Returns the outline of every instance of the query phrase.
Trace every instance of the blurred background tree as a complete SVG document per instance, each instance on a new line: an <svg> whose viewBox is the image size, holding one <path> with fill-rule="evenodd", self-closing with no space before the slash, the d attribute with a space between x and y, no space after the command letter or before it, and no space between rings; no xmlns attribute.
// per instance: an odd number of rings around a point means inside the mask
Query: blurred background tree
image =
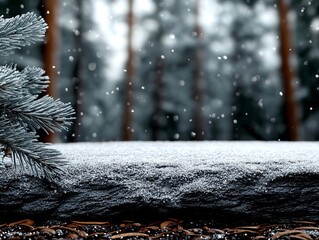
<svg viewBox="0 0 319 240"><path fill-rule="evenodd" d="M7 17L31 11L42 14L50 26L46 44L26 48L9 57L1 57L1 63L17 62L19 70L28 65L45 67L52 80L51 93L65 102L71 101L77 116L71 132L53 136L56 141L165 140L319 140L319 3L314 0L239 0L197 0L179 1L157 0L64 0L44 0L0 0L1 14Z"/></svg>

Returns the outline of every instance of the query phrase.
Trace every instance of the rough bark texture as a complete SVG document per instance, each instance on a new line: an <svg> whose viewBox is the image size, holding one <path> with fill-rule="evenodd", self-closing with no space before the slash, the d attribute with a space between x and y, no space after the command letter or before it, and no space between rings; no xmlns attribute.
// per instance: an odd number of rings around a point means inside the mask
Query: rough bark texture
<svg viewBox="0 0 319 240"><path fill-rule="evenodd" d="M26 218L45 220L51 219L68 220L118 220L129 219L143 221L157 220L168 217L206 220L229 224L302 220L312 220L319 221L319 190L319 166L318 162L319 152L318 143L303 143L217 142L167 143L157 142L153 143L131 142L125 143L73 144L55 145L67 158L70 162L68 169L71 175L55 183L7 171L0 170L0 222Z"/></svg>

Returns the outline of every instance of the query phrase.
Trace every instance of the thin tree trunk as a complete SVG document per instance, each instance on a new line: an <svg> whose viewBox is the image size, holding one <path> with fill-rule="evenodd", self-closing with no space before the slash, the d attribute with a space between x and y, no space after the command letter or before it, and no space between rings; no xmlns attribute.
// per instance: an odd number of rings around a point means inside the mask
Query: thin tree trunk
<svg viewBox="0 0 319 240"><path fill-rule="evenodd" d="M128 26L127 47L127 54L126 71L125 94L124 108L123 125L123 139L124 141L128 141L132 139L132 110L133 102L132 104L133 96L132 98L133 90L133 77L134 73L133 58L134 58L133 53L132 41L133 29L133 0L128 0L129 7L128 9L127 22Z"/></svg>
<svg viewBox="0 0 319 240"><path fill-rule="evenodd" d="M42 3L43 7L42 10L42 14L45 20L49 27L46 32L45 43L43 46L43 59L44 69L47 75L50 79L50 84L47 89L45 94L52 96L54 95L54 89L56 78L56 62L57 40L57 34L58 34L56 21L57 7L57 0L43 0ZM54 138L54 134L49 132L49 136L43 133L40 134L41 141L46 142L53 142Z"/></svg>
<svg viewBox="0 0 319 240"><path fill-rule="evenodd" d="M156 58L155 67L154 72L155 70L155 80L154 78L155 88L153 94L154 107L154 111L152 115L152 140L154 141L159 140L159 136L160 126L159 119L161 114L162 106L162 97L163 79L164 61L161 57L163 49L162 44L162 39L164 30L163 27L162 19L160 15L163 9L162 4L163 6L163 1L159 0L155 2L156 6L156 21L158 22L159 26L158 30L155 37L159 45L156 49Z"/></svg>
<svg viewBox="0 0 319 240"><path fill-rule="evenodd" d="M195 56L194 77L193 75L194 83L194 99L195 103L194 116L194 130L196 135L195 135L194 139L197 140L203 140L204 129L203 124L204 124L203 117L203 81L202 76L203 66L202 62L203 58L202 45L202 41L201 37L202 35L202 29L199 22L199 14L200 16L199 10L200 0L196 0L195 5L195 27L194 31L196 34L197 42L197 46L195 52Z"/></svg>
<svg viewBox="0 0 319 240"><path fill-rule="evenodd" d="M280 47L280 55L282 62L281 70L282 74L283 86L285 118L287 129L287 140L294 141L298 140L298 126L297 105L295 101L294 95L293 78L293 72L291 67L289 63L290 53L291 46L290 39L289 25L287 16L288 14L288 7L285 0L278 0L278 12L280 21L279 22Z"/></svg>
<svg viewBox="0 0 319 240"><path fill-rule="evenodd" d="M155 87L153 95L154 105L155 109L152 118L152 123L153 121L152 128L152 140L154 141L159 140L159 133L160 127L159 120L161 112L162 99L161 90L162 92L163 80L163 74L164 62L159 55L156 60L155 79Z"/></svg>
<svg viewBox="0 0 319 240"><path fill-rule="evenodd" d="M74 85L73 92L75 100L74 101L73 107L75 111L75 120L71 127L70 131L70 135L68 138L70 142L77 142L79 139L80 129L80 125L82 117L81 115L82 107L81 108L82 102L82 97L81 90L82 92L81 83L81 68L82 54L83 48L82 50L83 45L82 36L83 38L82 17L82 7L83 9L82 2L84 0L77 0L78 11L77 12L77 19L79 23L77 31L75 33L75 47L77 51L76 61L75 64L74 68L72 81L74 81Z"/></svg>

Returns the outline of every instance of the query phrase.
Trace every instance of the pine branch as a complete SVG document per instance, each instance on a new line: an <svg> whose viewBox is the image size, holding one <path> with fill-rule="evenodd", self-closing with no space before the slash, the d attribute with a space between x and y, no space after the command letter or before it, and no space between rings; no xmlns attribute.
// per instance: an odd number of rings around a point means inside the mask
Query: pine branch
<svg viewBox="0 0 319 240"><path fill-rule="evenodd" d="M33 132L39 129L43 129L47 133L56 131L67 130L66 126L71 124L73 117L71 117L74 113L74 112L70 104L66 104L60 101L59 99L55 100L49 96L45 96L41 98L36 99L36 96L23 96L19 97L11 97L6 99L2 99L0 103L0 112L2 111L14 123L26 123Z"/></svg>
<svg viewBox="0 0 319 240"><path fill-rule="evenodd" d="M30 171L35 175L39 177L45 177L49 179L64 172L62 168L66 163L59 152L53 149L49 149L46 144L37 141L36 130L41 128L47 133L67 129L66 125L70 125L73 118L74 112L71 106L60 101L59 99L55 100L49 96L39 97L40 93L44 92L49 83L48 77L44 75L44 69L33 67L27 67L21 72L17 70L14 65L0 66L0 145L6 148L5 155L8 149L11 154L15 168L19 167L26 171ZM43 19L37 16L33 13L28 13L13 18L7 19L0 18L0 55L4 55L9 54L23 46L42 40L47 26Z"/></svg>
<svg viewBox="0 0 319 240"><path fill-rule="evenodd" d="M0 66L0 100L7 98L12 95L19 96L22 92L22 87L24 79L21 79L21 73L16 70L15 69L10 67Z"/></svg>
<svg viewBox="0 0 319 240"><path fill-rule="evenodd" d="M6 19L0 18L0 55L6 55L10 54L15 50L19 49L23 46L30 45L33 43L38 42L43 40L44 35L47 28L47 25L41 16L37 17L34 13L27 13L12 18Z"/></svg>
<svg viewBox="0 0 319 240"><path fill-rule="evenodd" d="M18 124L13 124L5 118L1 116L0 119L0 126L2 126L0 129L0 142L4 147L9 148L11 153L15 168L17 169L18 165L22 170L27 171L31 171L32 174L38 177L43 177L47 178L51 181L55 176L57 177L66 172L61 168L68 163L62 158L61 153L56 150L47 148L47 145L43 143L37 141L36 136L34 132L29 132L24 128Z"/></svg>
<svg viewBox="0 0 319 240"><path fill-rule="evenodd" d="M47 77L43 75L44 71L40 68L30 67L25 68L21 73L14 68L8 67L0 67L0 112L4 113L12 123L19 123L24 126L26 123L33 132L38 129L42 129L47 133L56 131L67 130L67 125L70 125L73 119L71 116L75 113L69 104L62 103L59 99L55 100L49 96L45 96L41 98L38 98L38 94L42 92L46 88L49 81Z"/></svg>
<svg viewBox="0 0 319 240"><path fill-rule="evenodd" d="M23 94L29 95L29 94L37 96L41 93L45 91L48 86L49 82L49 78L43 74L46 72L42 69L37 67L27 67L20 72L13 66L0 66L0 94L7 97L7 95L15 95L15 96Z"/></svg>
<svg viewBox="0 0 319 240"><path fill-rule="evenodd" d="M22 87L27 89L30 94L38 96L37 95L45 91L46 87L47 88L50 81L48 76L44 76L45 71L43 69L36 67L29 67L29 66L22 70L21 75L21 79L24 79L23 83L25 83Z"/></svg>
<svg viewBox="0 0 319 240"><path fill-rule="evenodd" d="M71 106L60 101L59 99L55 100L49 96L39 97L40 93L44 92L49 83L49 78L44 75L44 69L33 67L26 67L23 71L19 72L13 64L6 66L0 66L0 146L5 148L5 155L9 152L13 160L15 168L19 167L23 170L32 172L35 176L48 178L52 180L54 176L60 176L63 172L62 167L66 165L66 161L61 156L60 152L53 149L49 149L46 144L37 141L36 129L42 129L47 133L66 129L73 119L74 111ZM27 13L17 17L6 19L0 16L0 55L7 55L22 47L42 40L47 26L42 17L38 17L33 13Z"/></svg>

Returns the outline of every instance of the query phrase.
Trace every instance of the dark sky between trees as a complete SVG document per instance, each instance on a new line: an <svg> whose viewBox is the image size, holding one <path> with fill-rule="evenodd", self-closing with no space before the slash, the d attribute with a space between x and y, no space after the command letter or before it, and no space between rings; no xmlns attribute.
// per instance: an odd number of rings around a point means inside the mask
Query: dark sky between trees
<svg viewBox="0 0 319 240"><path fill-rule="evenodd" d="M72 104L78 116L69 132L47 138L47 140L64 141L160 140L319 140L319 2L314 0L303 1L267 0L182 0L178 1L162 0L32 0L1 0L0 5L1 14L7 17L31 11L41 14L49 24L46 44L23 49L9 58L1 57L1 63L15 62L21 70L28 65L43 66L51 79L50 94Z"/></svg>

